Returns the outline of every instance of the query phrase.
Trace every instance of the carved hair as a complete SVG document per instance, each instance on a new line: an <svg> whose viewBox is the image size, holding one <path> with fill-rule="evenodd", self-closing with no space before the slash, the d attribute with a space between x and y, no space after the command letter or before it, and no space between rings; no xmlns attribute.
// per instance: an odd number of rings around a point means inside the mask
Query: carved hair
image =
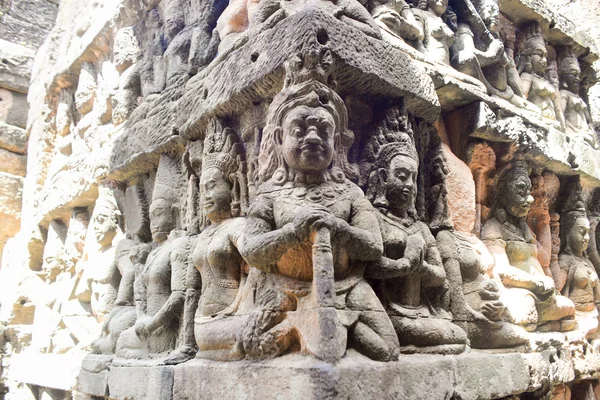
<svg viewBox="0 0 600 400"><path fill-rule="evenodd" d="M346 178L355 179L357 174L353 166L348 162L347 154L354 141L354 133L348 129L348 119L347 110L344 102L341 98L332 88L336 83L330 81L329 76L332 71L333 58L329 50L325 51L311 43L298 55L286 63L286 78L283 90L274 98L269 108L260 149L258 169L258 184L271 180L280 185L287 180L288 174L287 167L277 142L275 132L277 128L281 128L286 115L295 108L300 106L321 107L331 114L335 123L335 140L334 157L329 170L333 179L339 182Z"/></svg>
<svg viewBox="0 0 600 400"><path fill-rule="evenodd" d="M524 162L518 161L513 164L506 167L500 173L496 183L496 188L491 210L491 214L500 222L505 222L507 217L506 205L505 201L507 198L506 193L508 193L510 184L519 178L524 177L531 182L528 169ZM526 218L519 218L519 226L527 242L531 242L535 239L527 224Z"/></svg>
<svg viewBox="0 0 600 400"><path fill-rule="evenodd" d="M587 216L582 195L582 190L580 182L578 180L570 183L564 189L566 196L563 201L561 206L560 231L561 243L562 251L568 252L568 242L567 237L574 226L577 219L582 218L587 219Z"/></svg>
<svg viewBox="0 0 600 400"><path fill-rule="evenodd" d="M558 75L560 79L561 87L566 87L564 80L565 76L574 75L581 77L581 70L577 56L573 52L572 46L567 46L562 48L561 48L557 56L558 70Z"/></svg>
<svg viewBox="0 0 600 400"><path fill-rule="evenodd" d="M540 48L547 52L540 24L534 21L521 26L518 33L518 41L519 53L517 63L517 68L519 73L526 72L531 73L533 67L531 59L536 49Z"/></svg>
<svg viewBox="0 0 600 400"><path fill-rule="evenodd" d="M203 172L211 168L216 168L221 172L224 179L230 186L232 192L231 213L233 217L237 217L246 213L248 205L247 186L247 171L243 144L239 143L238 138L234 131L230 128L224 128L220 120L214 118L210 120L203 147L202 168Z"/></svg>
<svg viewBox="0 0 600 400"><path fill-rule="evenodd" d="M375 150L375 158L372 169L369 175L367 191L366 195L370 202L382 212L386 214L389 204L386 195L386 184L382 180L380 172L382 170L388 171L393 159L398 156L405 156L414 160L418 166L419 162L419 158L413 141L410 135L404 132L395 132L395 135L389 135L387 139L383 138L375 138L374 141L384 141L379 150ZM407 211L410 216L417 219L417 214L413 203Z"/></svg>

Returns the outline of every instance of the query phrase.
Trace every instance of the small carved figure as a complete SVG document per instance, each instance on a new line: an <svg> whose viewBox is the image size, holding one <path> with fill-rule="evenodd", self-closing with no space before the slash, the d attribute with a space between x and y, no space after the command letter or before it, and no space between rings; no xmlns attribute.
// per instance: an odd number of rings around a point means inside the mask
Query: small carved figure
<svg viewBox="0 0 600 400"><path fill-rule="evenodd" d="M589 233L590 237L590 242L586 254L594 266L597 273L600 273L600 256L599 252L600 248L600 231L598 227L600 220L600 188L596 188L592 193L588 202L588 216L590 223L590 229Z"/></svg>
<svg viewBox="0 0 600 400"><path fill-rule="evenodd" d="M380 211L378 215L384 244L384 256L365 271L368 277L383 280L383 302L400 341L401 351L409 353L430 353L457 354L464 351L467 343L467 335L462 329L452 323L450 314L442 308L438 300L446 289L446 276L435 240L428 227L423 223L417 220L414 205L417 190L418 156L411 138L402 132L395 140L382 146L377 157L374 170L370 175L368 195L371 201Z"/></svg>
<svg viewBox="0 0 600 400"><path fill-rule="evenodd" d="M459 23L454 44L452 48L453 55L451 60L452 66L459 71L477 78L485 85L487 92L491 95L508 101L518 107L539 113L539 109L524 99L519 75L508 49L501 40L499 19L500 13L496 0L483 0L480 13L474 13L467 16L466 20L472 23L464 22Z"/></svg>
<svg viewBox="0 0 600 400"><path fill-rule="evenodd" d="M374 3L371 13L376 24L380 26L383 38L385 40L397 47L401 49L407 49L409 46L405 43L407 42L413 46L416 46L418 42L423 40L423 25L417 22L408 4L403 0L377 0Z"/></svg>
<svg viewBox="0 0 600 400"><path fill-rule="evenodd" d="M422 27L423 33L422 46L418 46L417 49L424 53L430 60L444 64L450 65L450 48L454 41L454 32L442 18L446 14L448 7L448 0L417 0L417 7L412 9L417 23Z"/></svg>
<svg viewBox="0 0 600 400"><path fill-rule="evenodd" d="M501 174L497 184L495 200L491 212L491 216L482 228L482 239L495 259L495 268L503 283L508 288L516 288L525 289L519 291L511 289L509 296L514 300L519 299L514 309L509 307L515 323L522 325L528 330L535 329L536 323L538 330L555 330L566 331L574 329L576 323L574 319L574 305L568 298L558 295L553 279L545 274L537 257L539 243L525 221L534 200L531 194L531 181L525 168L520 165L505 169ZM535 303L535 308L531 308L530 295ZM525 318L517 317L524 314Z"/></svg>
<svg viewBox="0 0 600 400"><path fill-rule="evenodd" d="M91 221L92 232L99 249L90 249L90 242L86 247L86 252L83 257L81 268L83 272L76 290L77 299L90 302L93 314L99 322L104 322L106 318L114 307L121 278L117 265L119 253L117 253L113 242L120 232L119 223L120 212L115 199L108 188L102 188L93 210Z"/></svg>
<svg viewBox="0 0 600 400"><path fill-rule="evenodd" d="M574 301L579 328L589 336L598 330L598 312L597 307L600 302L600 283L593 265L584 255L589 243L590 224L582 204L578 204L575 210L565 212L561 219L561 227L563 248L559 256L560 274L562 275L558 280L565 283L563 287L557 287L563 295Z"/></svg>
<svg viewBox="0 0 600 400"><path fill-rule="evenodd" d="M201 275L202 289L195 320L195 334L199 357L220 360L230 360L241 359L245 356L242 346L242 334L247 317L233 315L238 311L247 266L237 249L246 225L246 219L240 217L241 211L247 209L247 200L243 188L247 187L242 143L237 143L237 135L230 128L223 129L217 121L213 120L205 139L200 182L200 199L204 216L209 224L197 238L192 257L195 266Z"/></svg>
<svg viewBox="0 0 600 400"><path fill-rule="evenodd" d="M520 74L523 95L541 110L542 116L550 120L554 120L558 121L559 127L564 131L565 125L562 109L558 95L553 85L544 78L545 71L547 66L547 51L540 25L536 22L531 22L523 26L519 32L519 51L517 67Z"/></svg>
<svg viewBox="0 0 600 400"><path fill-rule="evenodd" d="M596 134L590 126L591 118L588 106L579 95L581 78L581 71L578 60L570 46L562 49L558 56L558 74L560 82L560 93L562 110L565 120L565 133L573 137L580 137L591 146L596 147Z"/></svg>
<svg viewBox="0 0 600 400"><path fill-rule="evenodd" d="M122 332L117 343L117 355L128 358L140 358L152 355L161 355L175 348L185 297L186 281L190 250L190 238L181 230L177 229L176 214L178 210L178 186L181 182L178 163L168 155L163 155L160 161L150 209L150 227L155 247L148 256L143 271L135 280L142 280L143 284L135 284L145 289L145 311L141 306L143 314L137 317L134 327Z"/></svg>
<svg viewBox="0 0 600 400"><path fill-rule="evenodd" d="M249 210L247 226L240 252L253 268L250 272L247 285L256 285L256 309L246 328L244 349L251 357L277 355L294 348L327 361L335 362L343 356L349 343L363 354L378 360L391 360L398 356L398 342L392 326L378 298L363 277L364 262L378 260L382 253L382 244L375 211L360 189L345 176L355 174L347 159L347 151L353 141L353 135L347 128L348 115L343 100L326 83L331 72L332 58L330 52L315 46L287 63L286 84L270 105L260 153L258 174L260 186Z"/></svg>
<svg viewBox="0 0 600 400"><path fill-rule="evenodd" d="M449 230L445 230L438 233L437 238L438 245L450 285L450 308L452 312L454 322L466 331L472 347L477 348L513 348L526 345L528 338L525 330L508 322L510 318L507 308L501 298L501 284L492 277L492 271L495 261L485 246L475 235Z"/></svg>
<svg viewBox="0 0 600 400"><path fill-rule="evenodd" d="M329 0L322 1L318 0L300 0L296 1L276 0L236 0L231 2L221 15L217 23L217 27L222 43L219 47L221 53L225 51L235 40L239 34L255 27L260 30L262 25L267 28L273 26L282 20L309 7L316 7L334 16L340 20L372 37L381 38L380 30L369 13L358 0L339 0L335 1Z"/></svg>

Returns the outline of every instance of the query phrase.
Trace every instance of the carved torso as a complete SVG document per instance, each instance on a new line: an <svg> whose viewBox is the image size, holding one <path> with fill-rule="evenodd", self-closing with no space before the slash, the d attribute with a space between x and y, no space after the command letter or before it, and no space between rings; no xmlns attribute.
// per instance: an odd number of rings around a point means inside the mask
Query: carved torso
<svg viewBox="0 0 600 400"><path fill-rule="evenodd" d="M120 275L117 269L115 258L115 247L111 248L95 255L93 261L91 259L86 263L91 264L85 268L93 268L92 279L92 288L91 307L93 312L96 317L102 320L109 314L113 307L116 299L119 285Z"/></svg>
<svg viewBox="0 0 600 400"><path fill-rule="evenodd" d="M147 296L147 315L152 316L158 312L166 302L171 293L172 286L171 282L172 272L171 264L174 257L187 256L179 253L185 252L185 242L190 239L187 236L182 238L172 239L154 249L149 255L145 267L145 273Z"/></svg>
<svg viewBox="0 0 600 400"><path fill-rule="evenodd" d="M435 240L426 225L421 222L414 222L409 224L403 223L393 217L380 214L380 224L384 246L384 253L387 258L398 260L404 256L407 236L418 235L424 239L426 248L424 256L425 262L430 262L434 265L441 265L441 260L437 251ZM426 316L430 315L427 305L423 304L421 294L424 277L422 273L409 276L386 280L386 294L389 312L393 314L412 316Z"/></svg>
<svg viewBox="0 0 600 400"><path fill-rule="evenodd" d="M569 269L567 281L563 291L575 304L577 311L592 311L595 307L595 303L600 300L595 298L595 294L599 281L598 277L593 266L590 261L584 258L566 254L559 254L559 262L561 267Z"/></svg>
<svg viewBox="0 0 600 400"><path fill-rule="evenodd" d="M529 235L532 239L528 242L520 228L508 222L501 223L495 217L491 217L486 223L484 227L483 240L499 240L503 242L508 259L511 265L533 275L544 275L543 269L537 258L537 247L536 240L531 231L527 226Z"/></svg>
<svg viewBox="0 0 600 400"><path fill-rule="evenodd" d="M542 112L542 116L551 119L556 119L556 112L553 100L557 95L556 90L552 84L543 78L528 73L524 73L520 76L524 80L528 80L532 83L527 98L527 99L540 108Z"/></svg>
<svg viewBox="0 0 600 400"><path fill-rule="evenodd" d="M198 237L192 257L194 264L202 276L202 294L197 315L207 316L221 311L230 305L234 300L239 288L242 268L244 262L234 244L238 240L245 228L245 218L235 218L227 221L216 227L208 227Z"/></svg>
<svg viewBox="0 0 600 400"><path fill-rule="evenodd" d="M265 203L262 207L265 220L270 222L276 229L280 229L285 225L292 222L300 209L305 207L326 209L335 216L346 221L351 224L356 201L369 203L362 195L361 190L349 181L342 183L328 181L320 184L306 185L289 182L278 188L273 188L262 194L261 199ZM277 272L284 276L309 282L312 278L312 245L311 241L305 241L298 246L290 249L277 262ZM352 270L344 244L332 238L332 245L336 280L345 278Z"/></svg>

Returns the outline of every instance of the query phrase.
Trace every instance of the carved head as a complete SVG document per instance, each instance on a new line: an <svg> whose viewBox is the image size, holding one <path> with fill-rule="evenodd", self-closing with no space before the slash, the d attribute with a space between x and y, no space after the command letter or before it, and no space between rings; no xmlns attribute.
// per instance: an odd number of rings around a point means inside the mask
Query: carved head
<svg viewBox="0 0 600 400"><path fill-rule="evenodd" d="M571 46L562 49L558 56L558 74L560 81L561 88L565 88L571 92L577 94L579 93L581 78L581 69L579 65L578 59L572 50Z"/></svg>
<svg viewBox="0 0 600 400"><path fill-rule="evenodd" d="M154 242L160 243L165 240L170 232L176 228L179 209L179 196L178 189L182 184L181 173L178 162L174 158L167 154L163 154L160 159L153 191L152 196L152 201L149 209L150 223L150 228Z"/></svg>
<svg viewBox="0 0 600 400"><path fill-rule="evenodd" d="M245 186L245 173L244 150L242 144L238 142L237 135L229 128L224 129L218 119L212 119L204 143L202 170L200 181L200 199L204 216L212 222L239 216L245 207L246 200L241 192L241 188Z"/></svg>
<svg viewBox="0 0 600 400"><path fill-rule="evenodd" d="M273 100L270 106L261 147L261 155L259 159L259 181L264 182L271 179L278 183L286 182L291 171L307 174L328 173L334 180L343 181L349 174L352 178L356 173L347 161L347 153L354 140L354 135L348 128L348 119L347 110L343 100L329 85L328 79L333 61L330 51L323 52L313 48L298 56L286 64L286 81L283 89Z"/></svg>
<svg viewBox="0 0 600 400"><path fill-rule="evenodd" d="M448 0L419 0L417 3L417 8L424 10L431 9L436 15L440 16L445 13L448 6Z"/></svg>
<svg viewBox="0 0 600 400"><path fill-rule="evenodd" d="M563 215L561 230L564 230L566 240L562 241L565 246L564 252L579 256L587 249L590 239L589 233L590 229L590 223L585 213L585 210L578 210L569 212Z"/></svg>
<svg viewBox="0 0 600 400"><path fill-rule="evenodd" d="M590 239L589 233L590 229L590 223L587 216L583 199L580 181L568 182L564 189L566 194L562 207L563 212L560 219L561 223L560 227L561 241L564 253L580 256L587 249Z"/></svg>
<svg viewBox="0 0 600 400"><path fill-rule="evenodd" d="M534 73L543 76L547 66L547 50L540 25L536 22L531 22L519 28L519 55L518 68L519 72Z"/></svg>
<svg viewBox="0 0 600 400"><path fill-rule="evenodd" d="M401 133L394 142L384 144L378 154L369 178L369 185L367 196L374 206L403 214L408 211L413 211L417 190L417 179L419 162L417 153L411 138L407 133Z"/></svg>
<svg viewBox="0 0 600 400"><path fill-rule="evenodd" d="M118 231L120 212L115 199L108 188L100 188L99 196L95 204L91 219L93 228L94 236L98 244L102 246L107 246L111 244Z"/></svg>
<svg viewBox="0 0 600 400"><path fill-rule="evenodd" d="M480 13L483 21L487 28L492 32L496 33L500 30L499 20L500 14L497 0L484 0L481 5Z"/></svg>
<svg viewBox="0 0 600 400"><path fill-rule="evenodd" d="M502 209L510 215L519 218L525 218L529 212L534 201L533 197L531 194L532 184L527 171L524 167L518 166L503 171L500 176L497 185L494 207L498 209Z"/></svg>

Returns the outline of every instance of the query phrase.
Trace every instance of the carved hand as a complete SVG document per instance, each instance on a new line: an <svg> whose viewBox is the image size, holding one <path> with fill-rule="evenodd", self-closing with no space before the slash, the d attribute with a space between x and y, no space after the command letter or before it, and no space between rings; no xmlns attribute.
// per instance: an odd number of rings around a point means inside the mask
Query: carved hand
<svg viewBox="0 0 600 400"><path fill-rule="evenodd" d="M411 270L413 273L418 274L424 264L424 256L425 252L426 244L424 240L421 235L411 235L407 238L406 247L405 251L404 256L409 261Z"/></svg>
<svg viewBox="0 0 600 400"><path fill-rule="evenodd" d="M535 287L534 292L535 293L541 296L542 296L546 295L555 290L555 284L553 279L547 276L543 276L538 279L535 283Z"/></svg>
<svg viewBox="0 0 600 400"><path fill-rule="evenodd" d="M504 53L504 45L501 40L495 39L490 43L490 45L488 49L488 54L491 59L495 60L499 60L502 56Z"/></svg>
<svg viewBox="0 0 600 400"><path fill-rule="evenodd" d="M482 314L486 316L489 319L493 321L499 321L506 308L504 304L499 300L494 301L490 301L485 303L481 306L481 310Z"/></svg>
<svg viewBox="0 0 600 400"><path fill-rule="evenodd" d="M322 224L319 226L329 226L326 222L332 217L330 213L324 209L320 209L305 207L299 210L295 216L293 223L295 232L299 239L303 240L307 238L314 227L315 223Z"/></svg>
<svg viewBox="0 0 600 400"><path fill-rule="evenodd" d="M142 317L137 320L134 326L134 330L135 330L137 336L141 338L147 338L150 334L151 330L150 330L152 318L150 317Z"/></svg>

